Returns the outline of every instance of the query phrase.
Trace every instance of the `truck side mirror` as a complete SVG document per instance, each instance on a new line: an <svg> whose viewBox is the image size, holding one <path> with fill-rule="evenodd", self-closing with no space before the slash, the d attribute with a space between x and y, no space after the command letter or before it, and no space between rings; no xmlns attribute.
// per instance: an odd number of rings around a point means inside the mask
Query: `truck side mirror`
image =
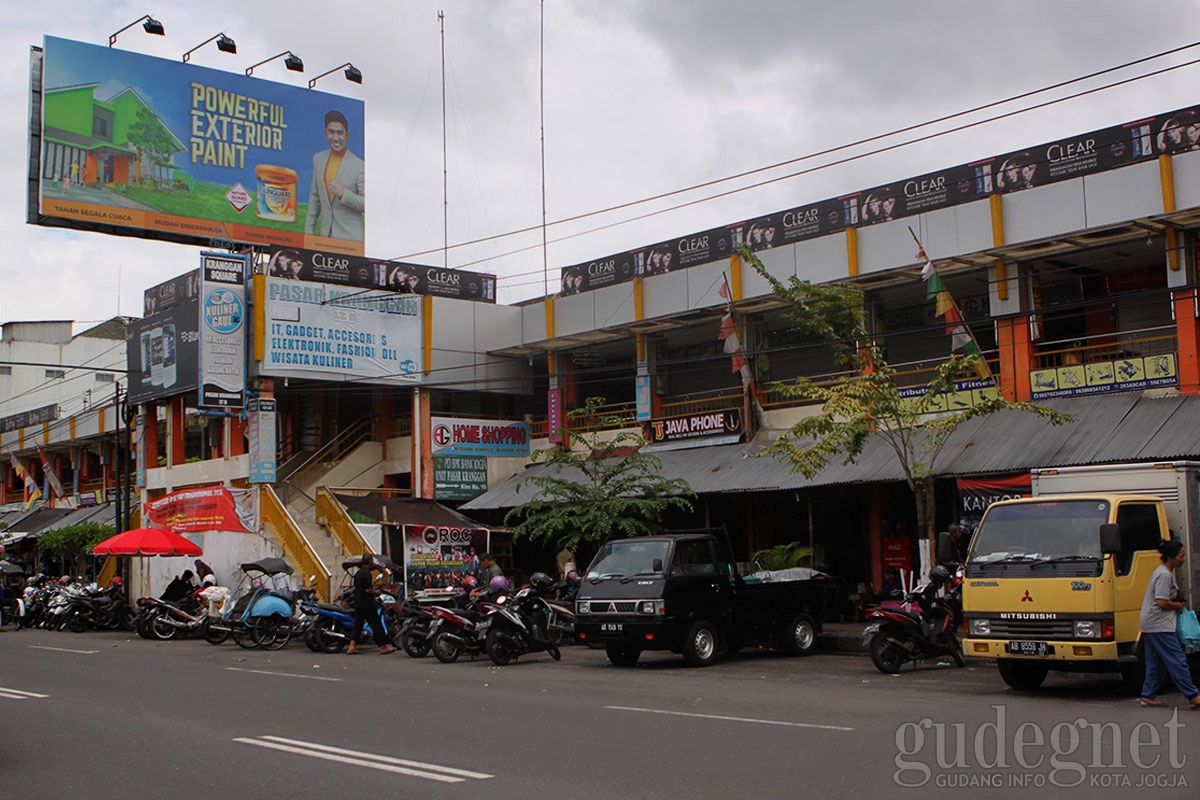
<svg viewBox="0 0 1200 800"><path fill-rule="evenodd" d="M1121 548L1121 538L1119 525L1115 523L1105 523L1100 526L1100 544L1102 554L1112 554L1120 552Z"/></svg>
<svg viewBox="0 0 1200 800"><path fill-rule="evenodd" d="M652 562L652 571L656 573L662 572L663 568L663 563L662 559L656 558Z"/></svg>
<svg viewBox="0 0 1200 800"><path fill-rule="evenodd" d="M937 539L937 543L936 552L938 561L943 562L954 561L953 541L949 532L939 532Z"/></svg>

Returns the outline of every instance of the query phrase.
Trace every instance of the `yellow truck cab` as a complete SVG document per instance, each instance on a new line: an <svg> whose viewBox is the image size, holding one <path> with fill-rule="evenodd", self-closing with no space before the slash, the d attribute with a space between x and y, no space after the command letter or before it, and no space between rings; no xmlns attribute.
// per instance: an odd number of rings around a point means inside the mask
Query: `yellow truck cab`
<svg viewBox="0 0 1200 800"><path fill-rule="evenodd" d="M1034 471L1034 497L998 502L988 508L975 534L967 560L963 591L965 656L995 659L1004 682L1015 689L1032 690L1041 685L1049 670L1119 673L1129 689L1140 689L1143 674L1138 619L1147 584L1160 559L1156 548L1161 540L1176 536L1187 546L1188 564L1177 577L1190 593L1194 580L1190 531L1194 529L1200 463L1176 462L1164 464L1125 465ZM1194 658L1192 672L1200 671Z"/></svg>

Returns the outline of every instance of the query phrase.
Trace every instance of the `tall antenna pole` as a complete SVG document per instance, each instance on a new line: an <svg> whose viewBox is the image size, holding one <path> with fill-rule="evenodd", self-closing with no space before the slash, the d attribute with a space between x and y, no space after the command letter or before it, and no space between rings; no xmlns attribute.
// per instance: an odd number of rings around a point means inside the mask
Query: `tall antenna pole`
<svg viewBox="0 0 1200 800"><path fill-rule="evenodd" d="M541 190L542 212L542 247L544 279L546 296L550 295L550 287L548 266L546 222L547 218L546 207L545 150L544 104L544 0L541 0L540 7L539 30L539 101L541 156Z"/></svg>
<svg viewBox="0 0 1200 800"><path fill-rule="evenodd" d="M445 47L444 12L439 9L438 16L440 27L441 49L442 114L443 164L443 252L444 268L448 268L448 183L446 113Z"/></svg>

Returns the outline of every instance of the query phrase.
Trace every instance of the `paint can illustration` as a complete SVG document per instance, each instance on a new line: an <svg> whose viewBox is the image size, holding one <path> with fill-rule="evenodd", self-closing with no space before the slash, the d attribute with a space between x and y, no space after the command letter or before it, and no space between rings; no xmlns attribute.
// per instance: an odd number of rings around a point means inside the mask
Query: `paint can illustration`
<svg viewBox="0 0 1200 800"><path fill-rule="evenodd" d="M255 170L257 186L256 216L262 219L290 222L296 222L298 173L286 167L271 165L259 165Z"/></svg>

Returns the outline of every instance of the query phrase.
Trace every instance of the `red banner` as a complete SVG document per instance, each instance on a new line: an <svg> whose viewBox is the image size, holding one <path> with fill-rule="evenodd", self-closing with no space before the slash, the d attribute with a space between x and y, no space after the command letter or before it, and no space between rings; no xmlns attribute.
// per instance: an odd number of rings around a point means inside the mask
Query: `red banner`
<svg viewBox="0 0 1200 800"><path fill-rule="evenodd" d="M179 534L208 531L250 532L230 491L224 487L215 486L201 488L180 490L145 504L144 510L147 523L153 527L166 529Z"/></svg>

